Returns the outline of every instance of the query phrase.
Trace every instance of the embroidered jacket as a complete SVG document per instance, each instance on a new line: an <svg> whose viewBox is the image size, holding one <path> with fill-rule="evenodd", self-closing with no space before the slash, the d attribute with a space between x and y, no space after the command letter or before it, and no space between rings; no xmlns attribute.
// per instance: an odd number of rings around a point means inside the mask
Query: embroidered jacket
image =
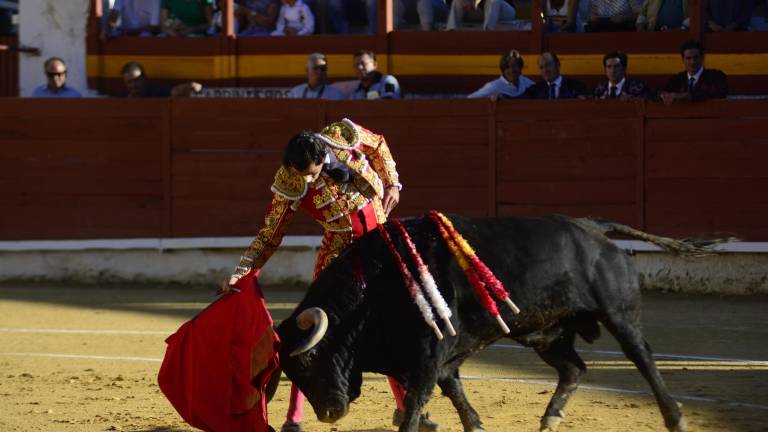
<svg viewBox="0 0 768 432"><path fill-rule="evenodd" d="M343 232L352 230L351 214L372 202L379 223L384 223L386 219L381 202L385 188L393 187L402 188L393 158L383 137L344 119L323 129L317 136L322 139L338 161L347 166L355 174L351 183L337 183L329 177L321 176L310 184L296 170L282 166L278 169L272 187L273 199L265 214L265 224L242 257L232 276L240 278L251 270L261 268L279 246L296 210L301 207L327 231Z"/></svg>

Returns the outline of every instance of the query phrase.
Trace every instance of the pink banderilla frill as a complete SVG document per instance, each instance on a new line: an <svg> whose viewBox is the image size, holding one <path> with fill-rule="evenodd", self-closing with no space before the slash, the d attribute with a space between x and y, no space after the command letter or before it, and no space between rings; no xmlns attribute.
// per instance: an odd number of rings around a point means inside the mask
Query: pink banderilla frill
<svg viewBox="0 0 768 432"><path fill-rule="evenodd" d="M439 340L443 340L443 335L436 323L430 306L424 297L416 281L410 271L407 267L402 257L397 250L389 234L383 225L379 225L378 228L387 246L394 258L399 268L406 286L412 299L420 311L425 321L433 330Z"/></svg>
<svg viewBox="0 0 768 432"><path fill-rule="evenodd" d="M422 288L431 302L438 315L443 321L448 331L451 336L456 336L456 332L450 320L452 313L439 290L434 279L425 263L422 259L415 245L407 231L403 225L399 220L395 219L392 222L393 226L397 229L403 239L409 253L411 260L416 264Z"/></svg>

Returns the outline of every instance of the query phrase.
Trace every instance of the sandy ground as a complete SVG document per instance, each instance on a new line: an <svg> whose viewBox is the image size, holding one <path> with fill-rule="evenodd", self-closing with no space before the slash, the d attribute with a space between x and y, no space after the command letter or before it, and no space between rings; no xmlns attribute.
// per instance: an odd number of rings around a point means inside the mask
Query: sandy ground
<svg viewBox="0 0 768 432"><path fill-rule="evenodd" d="M0 286L0 431L190 431L158 390L156 376L165 347L164 338L213 299L211 290L185 287L157 287L7 286ZM692 431L768 431L768 298L715 298L645 295L645 335L660 356L657 360L670 390L682 403ZM503 341L469 360L462 369L468 396L484 421L487 431L535 431L550 395L557 375L535 355L510 341ZM589 370L580 390L574 395L560 431L664 431L662 418L643 378L621 354L609 334L593 346L580 344ZM393 401L383 377L369 374L365 379L362 397L352 405L350 414L334 426L317 422L310 406L305 405L305 431L391 431ZM444 431L461 431L459 420L449 401L437 391L427 409ZM273 288L265 293L275 320L283 319L303 293ZM270 406L271 424L279 427L287 406L288 385L284 380Z"/></svg>

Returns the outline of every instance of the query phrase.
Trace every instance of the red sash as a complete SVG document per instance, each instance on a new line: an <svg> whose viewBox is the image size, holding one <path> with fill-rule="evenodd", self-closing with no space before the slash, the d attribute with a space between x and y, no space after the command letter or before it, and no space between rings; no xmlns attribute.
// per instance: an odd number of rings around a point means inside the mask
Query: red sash
<svg viewBox="0 0 768 432"><path fill-rule="evenodd" d="M268 424L265 389L271 375L278 367L279 338L273 329L273 321L266 308L262 292L256 280L259 271L253 271L241 278L236 285L242 291L222 296L195 317L181 326L178 331L166 339L168 346L158 377L158 382L161 390L186 422L205 431L223 432L234 431L264 432L268 430Z"/></svg>

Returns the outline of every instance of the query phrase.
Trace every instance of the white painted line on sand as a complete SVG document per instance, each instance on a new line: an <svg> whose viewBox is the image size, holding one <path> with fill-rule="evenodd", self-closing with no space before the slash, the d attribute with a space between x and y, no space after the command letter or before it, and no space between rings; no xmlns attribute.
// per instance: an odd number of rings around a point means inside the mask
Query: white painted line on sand
<svg viewBox="0 0 768 432"><path fill-rule="evenodd" d="M147 335L168 336L175 332L173 331L156 331L134 330L107 330L85 329L57 329L35 328L0 328L0 333L24 333L47 334L74 334L117 335Z"/></svg>
<svg viewBox="0 0 768 432"><path fill-rule="evenodd" d="M39 357L54 358L77 359L107 360L126 361L161 362L163 359L155 358L124 356L114 356L92 355L63 354L55 353L35 353L13 352L0 352L0 356L25 357Z"/></svg>
<svg viewBox="0 0 768 432"><path fill-rule="evenodd" d="M735 362L746 363L756 365L768 366L768 361L747 359L729 358L702 356L683 355L675 354L653 353L653 357L659 359L670 359L689 360L706 361L729 362ZM595 350L577 350L577 352L607 355L626 357L624 353L617 351ZM527 350L531 348L519 345L497 344L487 347L493 349L510 349Z"/></svg>

